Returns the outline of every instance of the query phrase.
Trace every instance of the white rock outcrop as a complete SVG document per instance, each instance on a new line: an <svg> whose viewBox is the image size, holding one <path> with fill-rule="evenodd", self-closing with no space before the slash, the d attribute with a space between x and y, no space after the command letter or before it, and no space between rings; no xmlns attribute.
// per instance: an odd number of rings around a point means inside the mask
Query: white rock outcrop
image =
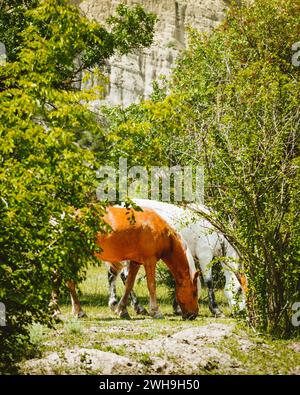
<svg viewBox="0 0 300 395"><path fill-rule="evenodd" d="M110 80L106 100L109 104L126 106L143 98L147 98L152 91L152 82L162 75L169 75L173 64L181 49L185 48L187 44L187 29L190 25L201 31L210 31L223 19L228 2L224 0L110 0L86 0L80 3L80 7L87 17L93 18L102 23L112 14L119 3L124 3L131 5L139 3L148 11L156 13L159 19L156 25L156 31L153 45L149 48L128 56L116 56L111 59L108 67Z"/></svg>

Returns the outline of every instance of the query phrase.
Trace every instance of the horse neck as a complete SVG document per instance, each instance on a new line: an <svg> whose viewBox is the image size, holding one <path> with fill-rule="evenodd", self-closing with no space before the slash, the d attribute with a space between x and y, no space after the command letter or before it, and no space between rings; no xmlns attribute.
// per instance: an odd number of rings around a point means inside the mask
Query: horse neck
<svg viewBox="0 0 300 395"><path fill-rule="evenodd" d="M194 262L192 257L190 254L190 259L193 261L190 265L188 258L181 241L176 235L171 235L173 247L171 252L164 258L164 260L169 268L174 277L176 283L182 283L182 279L189 279L191 282L192 276L192 266L194 266Z"/></svg>

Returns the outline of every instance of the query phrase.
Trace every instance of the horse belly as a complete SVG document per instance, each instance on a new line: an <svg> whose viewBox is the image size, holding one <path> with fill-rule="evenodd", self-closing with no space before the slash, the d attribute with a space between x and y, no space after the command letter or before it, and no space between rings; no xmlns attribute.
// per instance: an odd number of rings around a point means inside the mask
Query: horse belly
<svg viewBox="0 0 300 395"><path fill-rule="evenodd" d="M100 253L96 253L96 255L99 259L113 263L116 263L127 260L131 260L143 264L149 257L149 253L147 243L142 244L140 241L133 237L125 237L119 238L112 234L112 236L101 239L102 238L98 239L98 243L102 250Z"/></svg>

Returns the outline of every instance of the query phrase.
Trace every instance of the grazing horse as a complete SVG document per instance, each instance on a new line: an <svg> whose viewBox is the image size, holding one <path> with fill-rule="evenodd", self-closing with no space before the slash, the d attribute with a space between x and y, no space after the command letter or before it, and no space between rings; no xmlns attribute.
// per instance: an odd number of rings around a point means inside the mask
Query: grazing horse
<svg viewBox="0 0 300 395"><path fill-rule="evenodd" d="M102 251L95 254L98 258L121 268L120 262L129 260L128 275L125 286L125 292L116 309L117 314L121 317L129 317L127 310L128 297L132 290L139 267L143 265L145 269L150 299L150 305L149 314L155 318L161 318L162 316L158 309L156 295L155 269L157 261L162 259L166 264L174 278L176 286L176 298L180 306L183 318L194 319L198 313L198 300L197 285L198 271L191 273L188 258L188 252L181 238L157 213L150 209L146 209L142 212L120 207L108 207L103 219L113 229L109 234L97 233L97 242ZM67 284L71 294L73 313L79 316L83 315L79 300L77 296L74 283L70 281Z"/></svg>
<svg viewBox="0 0 300 395"><path fill-rule="evenodd" d="M245 296L246 286L246 280L245 276L239 273L238 254L223 235L215 230L211 223L193 212L192 210L176 206L172 204L157 201L142 199L132 199L138 206L154 210L158 214L173 228L181 235L193 257L198 260L203 276L204 281L208 289L208 297L210 310L214 316L218 316L222 315L215 298L213 287L211 262L214 257L225 257L225 260L221 260L221 264L226 280L224 291L232 311L243 311L246 307L246 300ZM115 283L116 277L119 271L114 271L110 269L109 274L110 296L110 306L115 297L115 293L114 288L110 285ZM132 297L134 306L137 312L142 309L137 300L136 296L133 293ZM123 272L122 279L125 282L126 276ZM174 310L176 310L176 301L174 304ZM203 211L208 210L202 206Z"/></svg>

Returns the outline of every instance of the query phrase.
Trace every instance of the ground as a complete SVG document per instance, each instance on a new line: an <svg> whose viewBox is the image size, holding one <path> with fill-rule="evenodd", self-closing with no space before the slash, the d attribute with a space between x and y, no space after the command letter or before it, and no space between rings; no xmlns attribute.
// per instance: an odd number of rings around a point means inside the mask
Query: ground
<svg viewBox="0 0 300 395"><path fill-rule="evenodd" d="M173 315L170 300L165 286L161 285L157 288L161 310L165 315L165 319L157 320L143 316L136 316L130 308L132 320L120 320L107 307L107 289L106 270L102 268L89 268L86 281L81 286L81 300L88 317L79 320L72 317L69 300L62 301L62 321L53 330L36 324L31 329L31 339L34 346L32 353L19 365L21 373L26 374L300 374L300 342L295 340L284 341L272 339L257 333L244 322L230 317L230 313L222 292L217 290L217 298L227 318L213 318L208 309L205 289L201 291L200 314L196 321L184 321L179 317ZM136 290L143 304L147 306L148 298L145 282L143 278L136 286ZM121 293L123 287L120 283L119 288Z"/></svg>

